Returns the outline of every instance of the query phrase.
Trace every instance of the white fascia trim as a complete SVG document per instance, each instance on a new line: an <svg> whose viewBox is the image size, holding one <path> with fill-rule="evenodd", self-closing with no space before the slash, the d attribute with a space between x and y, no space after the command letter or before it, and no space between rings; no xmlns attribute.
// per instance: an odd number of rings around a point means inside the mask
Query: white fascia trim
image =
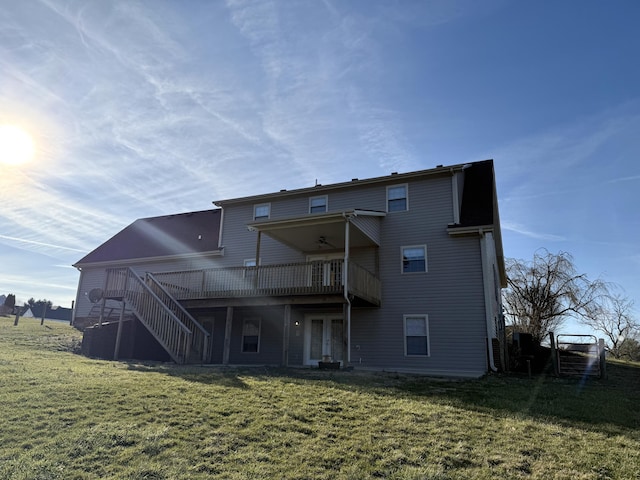
<svg viewBox="0 0 640 480"><path fill-rule="evenodd" d="M457 173L453 173L451 177L452 183L452 190L453 212L453 224L460 224L460 210L458 190L458 186Z"/></svg>
<svg viewBox="0 0 640 480"><path fill-rule="evenodd" d="M96 262L77 264L71 265L79 270L86 267L101 267L134 265L160 261L167 261L198 258L217 257L224 256L224 247L214 251L193 253L185 254L162 256L140 258L120 260L116 260Z"/></svg>
<svg viewBox="0 0 640 480"><path fill-rule="evenodd" d="M454 225L449 225L447 228L447 233L452 236L459 236L476 234L478 235L482 235L486 232L494 232L494 225L488 224L489 225L476 226L462 227L458 227Z"/></svg>
<svg viewBox="0 0 640 480"><path fill-rule="evenodd" d="M306 226L344 221L345 218L353 216L368 216L385 217L387 213L383 212L353 209L338 212L324 213L308 214L300 216L269 220L247 222L247 226L250 230L259 231L273 230L283 228L288 228L295 225Z"/></svg>

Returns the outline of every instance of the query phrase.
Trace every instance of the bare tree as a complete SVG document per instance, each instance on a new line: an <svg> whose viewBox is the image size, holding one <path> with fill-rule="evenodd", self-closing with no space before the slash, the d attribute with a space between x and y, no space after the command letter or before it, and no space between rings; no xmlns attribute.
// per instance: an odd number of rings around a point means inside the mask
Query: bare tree
<svg viewBox="0 0 640 480"><path fill-rule="evenodd" d="M586 274L578 274L571 255L565 252L554 254L542 249L534 253L533 261L529 262L521 260L511 259L506 260L508 286L504 294L505 315L519 331L531 334L535 342L540 343L549 332L556 330L569 317L581 318L589 315L594 309L600 296L606 291L606 286L602 280L590 281Z"/></svg>
<svg viewBox="0 0 640 480"><path fill-rule="evenodd" d="M640 329L640 324L633 316L633 310L634 302L628 298L619 294L607 295L603 297L591 314L582 318L582 323L602 333L606 338L608 351L616 358L621 357L621 347L626 338L631 339Z"/></svg>
<svg viewBox="0 0 640 480"><path fill-rule="evenodd" d="M619 347L619 352L620 358L626 359L634 361L640 361L640 342L634 338L626 337L621 343Z"/></svg>

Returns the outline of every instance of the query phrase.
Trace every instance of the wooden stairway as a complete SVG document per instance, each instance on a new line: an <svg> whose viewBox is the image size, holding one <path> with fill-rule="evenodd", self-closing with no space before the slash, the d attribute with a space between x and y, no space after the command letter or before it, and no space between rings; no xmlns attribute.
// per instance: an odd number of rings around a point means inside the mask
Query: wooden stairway
<svg viewBox="0 0 640 480"><path fill-rule="evenodd" d="M143 278L130 268L109 269L107 276L107 284L105 290L105 298L120 298L177 364L192 363L205 363L209 357L210 335L154 277L148 272Z"/></svg>

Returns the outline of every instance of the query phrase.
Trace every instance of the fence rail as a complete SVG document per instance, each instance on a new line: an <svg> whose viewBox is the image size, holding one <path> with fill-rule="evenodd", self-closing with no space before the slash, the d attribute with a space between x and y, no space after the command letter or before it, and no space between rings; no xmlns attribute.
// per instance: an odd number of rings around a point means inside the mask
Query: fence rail
<svg viewBox="0 0 640 480"><path fill-rule="evenodd" d="M556 336L554 341L553 332L551 335L552 347L557 374L561 376L597 376L604 377L606 371L605 366L604 343L593 335L567 334L560 334Z"/></svg>

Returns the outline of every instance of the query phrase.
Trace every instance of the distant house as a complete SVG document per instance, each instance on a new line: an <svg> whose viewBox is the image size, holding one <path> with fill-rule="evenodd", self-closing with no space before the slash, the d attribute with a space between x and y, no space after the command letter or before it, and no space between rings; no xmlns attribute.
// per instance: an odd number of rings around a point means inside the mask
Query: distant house
<svg viewBox="0 0 640 480"><path fill-rule="evenodd" d="M56 306L47 308L45 312L45 319L49 320L53 320L71 322L73 310L71 308L67 308ZM24 318L42 318L43 311L45 307L44 305L36 305L31 307L26 307L26 310L20 316Z"/></svg>
<svg viewBox="0 0 640 480"><path fill-rule="evenodd" d="M155 352L178 363L237 364L274 364L290 366L334 366L473 377L497 368L504 360L504 327L500 293L506 282L493 162L489 160L407 173L217 201L218 209L139 219L73 265L81 271L74 323L103 326L85 329L85 354L114 358L147 358Z"/></svg>

